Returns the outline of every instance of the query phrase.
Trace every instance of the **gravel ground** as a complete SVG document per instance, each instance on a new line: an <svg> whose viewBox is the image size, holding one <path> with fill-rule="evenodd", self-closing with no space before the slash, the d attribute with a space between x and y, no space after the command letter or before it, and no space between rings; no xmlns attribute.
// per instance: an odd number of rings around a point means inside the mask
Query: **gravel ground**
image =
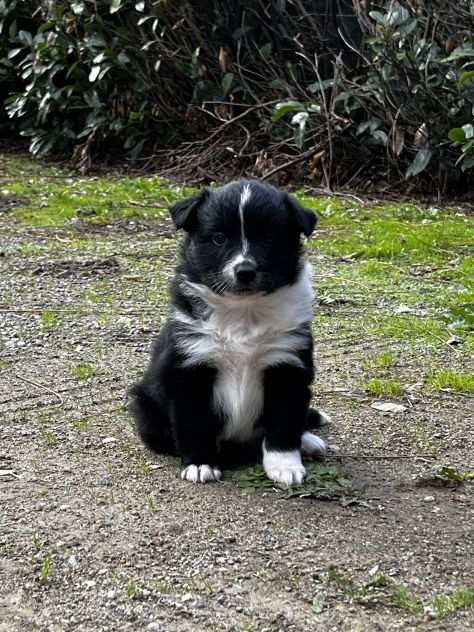
<svg viewBox="0 0 474 632"><path fill-rule="evenodd" d="M434 466L449 463L464 471L473 468L474 417L471 398L440 393L427 397L414 393L407 411L399 416L374 410L356 387L361 357L385 341L339 335L340 318L352 319L337 307L332 332L326 329L317 346L318 383L325 385L316 402L334 418L323 433L341 456L340 467L358 489L360 502L354 504L285 497L269 490L243 490L229 473L220 484L197 486L179 480L177 461L148 454L136 438L124 406L127 388L145 367L152 337L162 323L166 308L166 284L175 259L176 244L167 222L152 225L121 222L103 227L34 228L16 223L6 215L0 221L0 419L0 521L0 632L205 631L276 631L474 630L474 609L460 609L440 619L431 605L436 596L473 586L473 537L474 511L472 485L438 486L426 478ZM405 355L405 377L415 383L423 348L415 345ZM337 259L314 254L319 275L334 273ZM455 353L447 347L439 357L440 366L449 363ZM389 587L370 585L375 577L384 577ZM350 458L358 455L389 456L394 458Z"/></svg>

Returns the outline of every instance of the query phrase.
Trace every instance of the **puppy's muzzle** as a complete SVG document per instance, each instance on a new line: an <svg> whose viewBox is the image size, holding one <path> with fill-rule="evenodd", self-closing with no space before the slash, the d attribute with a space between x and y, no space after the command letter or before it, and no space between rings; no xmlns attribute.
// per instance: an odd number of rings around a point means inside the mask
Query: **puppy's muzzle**
<svg viewBox="0 0 474 632"><path fill-rule="evenodd" d="M254 261L249 260L245 260L235 265L234 269L234 273L237 284L241 287L251 287L255 283L257 276L257 267Z"/></svg>

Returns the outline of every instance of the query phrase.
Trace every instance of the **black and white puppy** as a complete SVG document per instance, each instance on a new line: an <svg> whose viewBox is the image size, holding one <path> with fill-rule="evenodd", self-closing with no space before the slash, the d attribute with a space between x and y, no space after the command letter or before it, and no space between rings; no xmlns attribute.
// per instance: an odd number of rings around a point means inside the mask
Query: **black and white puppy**
<svg viewBox="0 0 474 632"><path fill-rule="evenodd" d="M300 452L314 456L324 454L326 447L322 439L307 431L309 425L322 420L325 414L309 409L311 383L313 379L313 347L311 331L313 293L309 265L303 258L301 237L311 235L316 223L316 214L301 207L295 199L267 184L256 180L239 180L212 191L206 190L173 206L171 216L176 227L186 232L181 259L171 286L171 307L169 319L158 337L146 375L132 390L131 409L141 438L154 451L182 456L182 479L203 483L220 479L223 461L237 446L248 455L253 454L256 444L263 455L263 467L269 479L285 485L300 484L306 475Z"/></svg>

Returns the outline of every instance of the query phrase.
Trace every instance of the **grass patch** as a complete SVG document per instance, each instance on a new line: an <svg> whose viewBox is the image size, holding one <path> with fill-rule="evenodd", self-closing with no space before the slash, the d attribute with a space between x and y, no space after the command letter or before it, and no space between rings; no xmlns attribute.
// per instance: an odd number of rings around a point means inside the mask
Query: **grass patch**
<svg viewBox="0 0 474 632"><path fill-rule="evenodd" d="M127 584L126 590L127 592L127 596L131 599L136 599L138 598L140 593L139 588L137 583L134 579L130 579Z"/></svg>
<svg viewBox="0 0 474 632"><path fill-rule="evenodd" d="M11 212L22 221L30 225L62 225L73 219L81 218L92 223L106 223L114 218L144 219L163 214L169 205L192 190L181 187L170 187L161 182L155 177L80 177L71 172L34 163L26 159L9 159L4 162L8 165L8 171L12 181L5 182L4 194L19 196L30 202L14 208Z"/></svg>
<svg viewBox="0 0 474 632"><path fill-rule="evenodd" d="M414 316L388 316L384 317L378 317L367 333L386 336L398 340L415 342L419 340L435 343L444 342L449 335L446 325L432 318L418 318Z"/></svg>
<svg viewBox="0 0 474 632"><path fill-rule="evenodd" d="M396 260L402 263L424 263L437 264L448 261L457 253L468 255L467 245L470 241L469 234L474 238L474 223L466 216L458 216L445 212L426 216L419 222L424 212L416 207L388 205L369 209L358 209L357 212L331 205L331 213L322 213L321 224L323 228L327 226L342 228L351 227L351 230L340 230L318 242L318 247L324 252L335 255L351 255L352 257L388 261Z"/></svg>
<svg viewBox="0 0 474 632"><path fill-rule="evenodd" d="M363 365L364 369L369 370L377 369L380 370L386 370L393 366L396 359L396 355L390 351L386 351L373 356L370 356L364 360Z"/></svg>
<svg viewBox="0 0 474 632"><path fill-rule="evenodd" d="M51 551L44 556L40 569L39 576L40 581L45 582L49 580L51 573L53 554Z"/></svg>
<svg viewBox="0 0 474 632"><path fill-rule="evenodd" d="M40 435L45 442L48 447L51 447L55 445L57 441L55 435L50 431L43 427L40 431Z"/></svg>
<svg viewBox="0 0 474 632"><path fill-rule="evenodd" d="M77 431L80 432L84 432L90 429L90 424L89 420L85 419L77 419L79 420L74 420L72 423L73 428Z"/></svg>
<svg viewBox="0 0 474 632"><path fill-rule="evenodd" d="M78 379L83 380L87 379L92 376L96 374L96 368L90 363L82 363L73 368L71 372L73 376Z"/></svg>
<svg viewBox="0 0 474 632"><path fill-rule="evenodd" d="M58 320L54 312L49 310L45 310L41 313L40 318L41 324L44 329L48 330L56 328L58 325Z"/></svg>
<svg viewBox="0 0 474 632"><path fill-rule="evenodd" d="M474 374L470 373L464 373L449 369L441 369L431 374L428 379L427 383L427 387L432 390L441 390L448 389L456 392L474 394Z"/></svg>
<svg viewBox="0 0 474 632"><path fill-rule="evenodd" d="M385 379L374 378L367 380L363 386L364 390L368 393L375 396L396 397L402 395L402 388L400 382L395 379Z"/></svg>
<svg viewBox="0 0 474 632"><path fill-rule="evenodd" d="M354 496L355 492L348 478L344 476L336 466L318 462L305 462L306 476L303 484L290 487L281 486L267 478L262 466L258 465L235 474L239 487L252 491L260 490L265 491L283 492L286 498L296 497L305 498L316 498L326 500L340 500L344 503L346 497Z"/></svg>
<svg viewBox="0 0 474 632"><path fill-rule="evenodd" d="M423 610L423 606L420 600L411 589L404 585L397 585L392 588L392 593L390 597L390 604L395 608L403 610L412 614L420 614Z"/></svg>
<svg viewBox="0 0 474 632"><path fill-rule="evenodd" d="M474 609L474 590L469 588L462 588L449 595L439 595L432 600L432 608L438 618L444 618L450 614L463 609Z"/></svg>

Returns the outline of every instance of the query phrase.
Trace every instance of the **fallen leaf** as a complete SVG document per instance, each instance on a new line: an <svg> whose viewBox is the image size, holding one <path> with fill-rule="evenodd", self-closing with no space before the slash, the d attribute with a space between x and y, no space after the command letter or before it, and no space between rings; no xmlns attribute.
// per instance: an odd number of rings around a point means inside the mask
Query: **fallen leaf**
<svg viewBox="0 0 474 632"><path fill-rule="evenodd" d="M399 413L405 411L407 408L403 405L390 402L375 402L371 404L371 408L384 412L388 412Z"/></svg>

